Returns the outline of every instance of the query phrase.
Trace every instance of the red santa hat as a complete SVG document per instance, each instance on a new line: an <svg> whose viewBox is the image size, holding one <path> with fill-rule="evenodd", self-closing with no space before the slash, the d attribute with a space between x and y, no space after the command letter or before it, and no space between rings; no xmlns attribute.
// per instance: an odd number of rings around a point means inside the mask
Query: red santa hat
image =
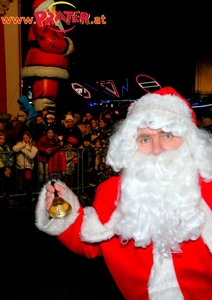
<svg viewBox="0 0 212 300"><path fill-rule="evenodd" d="M188 106L191 112L192 118L195 124L197 125L197 122L195 113L192 108L192 107L189 102L171 87L165 87L161 89L154 92L153 94L159 94L164 96L165 95L175 95L177 96L185 102Z"/></svg>
<svg viewBox="0 0 212 300"><path fill-rule="evenodd" d="M37 12L38 11L45 11L47 7L48 7L52 4L56 2L53 0L34 0L32 7L33 11Z"/></svg>
<svg viewBox="0 0 212 300"><path fill-rule="evenodd" d="M172 124L172 127L178 123L186 122L187 125L193 123L197 125L196 117L194 112L188 100L183 97L172 88L170 87L166 87L152 93L149 93L143 96L135 102L133 106L129 107L127 118L133 122L131 126L135 125L135 118L138 122L140 121L139 127L144 125L149 127L149 126L153 125L153 127L167 124Z"/></svg>

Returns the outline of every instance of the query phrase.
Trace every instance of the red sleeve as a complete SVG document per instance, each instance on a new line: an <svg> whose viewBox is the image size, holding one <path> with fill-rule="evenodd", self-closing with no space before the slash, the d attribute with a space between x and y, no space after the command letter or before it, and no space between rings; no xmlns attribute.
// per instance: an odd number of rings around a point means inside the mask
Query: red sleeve
<svg viewBox="0 0 212 300"><path fill-rule="evenodd" d="M210 208L212 211L212 181L210 182L204 182L203 179L200 178L200 185L201 189L202 197Z"/></svg>
<svg viewBox="0 0 212 300"><path fill-rule="evenodd" d="M59 241L63 243L68 249L80 255L84 255L88 258L93 258L97 256L101 256L101 250L99 246L99 243L86 243L81 241L80 237L80 233L82 222L83 215L84 213L82 207L81 207L79 211L79 215L73 225L72 225L65 231L60 235L57 237Z"/></svg>
<svg viewBox="0 0 212 300"><path fill-rule="evenodd" d="M89 258L93 258L93 257L102 255L101 248L101 243L88 243L82 242L80 238L80 234L83 216L84 212L82 206L79 211L79 215L74 224L72 225L57 238L69 249L78 254L84 255ZM93 205L96 210L100 220L103 223L107 222L115 208L115 202L117 198L120 180L120 176L116 176L109 179L102 183L98 186L95 198Z"/></svg>

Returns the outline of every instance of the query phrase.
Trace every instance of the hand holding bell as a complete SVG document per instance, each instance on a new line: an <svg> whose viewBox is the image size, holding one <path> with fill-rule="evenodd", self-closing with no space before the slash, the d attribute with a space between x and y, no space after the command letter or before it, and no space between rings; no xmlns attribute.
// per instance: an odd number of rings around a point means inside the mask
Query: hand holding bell
<svg viewBox="0 0 212 300"><path fill-rule="evenodd" d="M72 210L72 206L66 201L63 198L59 197L58 193L55 189L54 194L55 198L54 198L52 203L48 211L50 216L53 218L63 218L69 214L70 214ZM54 188L54 181L51 182L51 183Z"/></svg>

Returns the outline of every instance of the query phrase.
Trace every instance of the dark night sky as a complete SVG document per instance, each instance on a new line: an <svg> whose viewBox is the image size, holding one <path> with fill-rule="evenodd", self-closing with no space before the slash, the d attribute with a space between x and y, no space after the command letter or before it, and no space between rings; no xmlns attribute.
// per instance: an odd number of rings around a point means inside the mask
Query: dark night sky
<svg viewBox="0 0 212 300"><path fill-rule="evenodd" d="M198 2L195 6L185 6L179 2L154 3L150 0L148 3L132 0L128 2L124 2L88 0L80 1L73 0L68 2L76 6L77 10L89 12L92 20L94 16L106 15L107 25L79 25L72 31L68 35L73 39L76 49L70 60L70 70L72 67L71 63L75 62L75 67L74 72L78 72L86 78L105 79L114 79L121 80L126 77L134 77L140 73L144 73L156 79L162 87L170 85L183 95L189 97L192 92L192 83L194 82L195 62L198 47L208 41L211 28L209 16L210 8L206 6L202 8ZM21 0L22 13L30 15L32 1L28 0Z"/></svg>

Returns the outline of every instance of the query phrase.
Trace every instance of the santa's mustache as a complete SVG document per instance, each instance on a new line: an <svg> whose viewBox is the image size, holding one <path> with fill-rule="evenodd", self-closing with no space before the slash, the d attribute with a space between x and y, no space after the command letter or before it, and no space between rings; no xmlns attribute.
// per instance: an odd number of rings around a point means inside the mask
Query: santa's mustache
<svg viewBox="0 0 212 300"><path fill-rule="evenodd" d="M175 150L171 150L163 152L158 155L145 155L141 153L137 152L135 154L132 162L130 168L133 170L135 178L136 178L142 181L145 181L153 179L159 184L163 186L166 186L172 183L175 178L180 176L181 179L185 171L185 166L190 167L191 169L195 168L194 162L192 157L185 146L182 146Z"/></svg>

